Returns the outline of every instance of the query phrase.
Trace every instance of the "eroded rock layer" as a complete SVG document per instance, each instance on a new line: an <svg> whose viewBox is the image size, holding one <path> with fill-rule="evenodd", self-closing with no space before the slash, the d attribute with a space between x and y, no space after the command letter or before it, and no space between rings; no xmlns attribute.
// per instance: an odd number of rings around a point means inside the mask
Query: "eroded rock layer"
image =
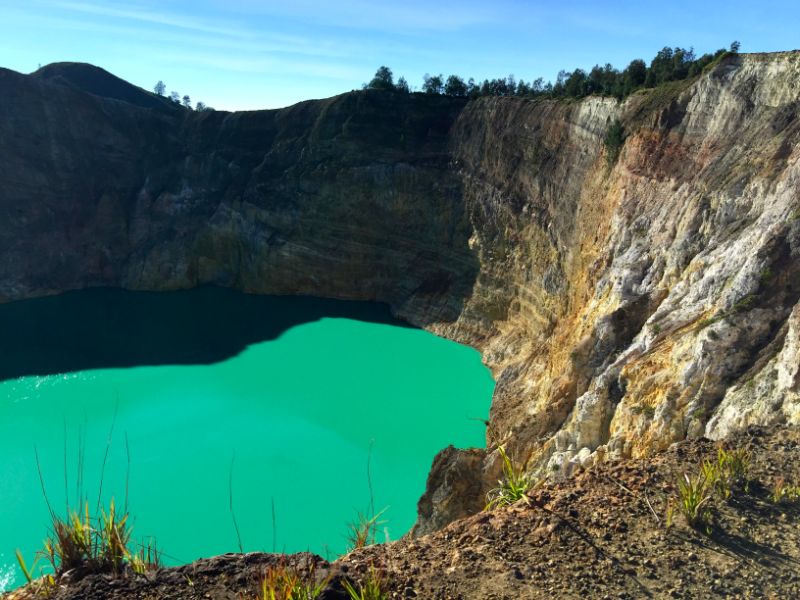
<svg viewBox="0 0 800 600"><path fill-rule="evenodd" d="M384 301L408 321L480 348L498 383L491 411L491 434L532 471L561 475L604 457L643 456L686 437L724 437L752 424L798 423L800 412L800 52L730 56L696 79L638 93L621 102L604 98L564 101L484 98L473 101L375 91L353 93L275 111L190 113L86 65L53 65L29 76L0 70L0 301L100 285L164 291L210 283L258 293L315 295ZM477 509L497 470L496 456L448 451L437 459L421 509L420 533ZM618 119L627 137L620 148L605 144L607 130Z"/></svg>

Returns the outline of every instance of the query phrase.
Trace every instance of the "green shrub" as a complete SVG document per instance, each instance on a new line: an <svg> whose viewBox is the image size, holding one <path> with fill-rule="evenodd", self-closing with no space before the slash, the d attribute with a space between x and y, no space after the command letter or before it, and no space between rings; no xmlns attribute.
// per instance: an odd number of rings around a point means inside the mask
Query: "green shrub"
<svg viewBox="0 0 800 600"><path fill-rule="evenodd" d="M526 497L526 492L533 486L533 481L525 474L523 466L514 464L503 447L499 445L498 449L503 461L503 478L498 481L498 487L494 488L487 493L487 504L484 510L491 510L497 507L510 505L521 499Z"/></svg>
<svg viewBox="0 0 800 600"><path fill-rule="evenodd" d="M751 294L744 297L735 303L732 310L736 312L743 312L748 310L752 308L755 302L755 297Z"/></svg>
<svg viewBox="0 0 800 600"><path fill-rule="evenodd" d="M717 315L713 317L709 317L705 318L698 322L697 328L701 330L704 329L718 321L724 317L724 313L723 315Z"/></svg>
<svg viewBox="0 0 800 600"><path fill-rule="evenodd" d="M606 151L606 159L609 167L613 166L617 161L626 137L624 128L621 122L617 119L609 126L604 139L604 143Z"/></svg>

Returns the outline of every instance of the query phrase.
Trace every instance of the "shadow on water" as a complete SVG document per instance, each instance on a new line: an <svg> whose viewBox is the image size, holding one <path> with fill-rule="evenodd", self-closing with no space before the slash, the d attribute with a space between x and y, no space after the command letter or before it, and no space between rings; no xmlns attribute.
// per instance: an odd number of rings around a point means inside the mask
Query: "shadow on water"
<svg viewBox="0 0 800 600"><path fill-rule="evenodd" d="M137 292L106 288L68 292L57 296L14 302L0 306L0 381L30 375L49 375L89 369L175 364L208 364L231 358L253 343L275 339L289 328L326 317L355 319L367 322L409 326L391 316L388 306L377 303L333 300L301 296L257 296L217 287L202 287L191 290L171 292Z"/></svg>

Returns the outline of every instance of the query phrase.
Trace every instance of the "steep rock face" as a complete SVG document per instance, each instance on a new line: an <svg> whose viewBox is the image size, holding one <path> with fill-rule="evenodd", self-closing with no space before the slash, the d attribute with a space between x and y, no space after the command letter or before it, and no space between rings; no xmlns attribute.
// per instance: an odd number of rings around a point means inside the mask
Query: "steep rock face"
<svg viewBox="0 0 800 600"><path fill-rule="evenodd" d="M498 381L491 412L492 438L505 443L529 471L554 476L607 457L643 456L686 437L730 435L750 424L799 423L797 339L800 284L800 53L731 57L697 80L635 95L623 103L594 98L576 102L532 102L483 99L468 105L453 129L453 147L474 229L471 241L482 267L460 319L437 330L456 337L462 333L482 350ZM624 125L627 138L617 160L604 145L605 131L616 118ZM431 480L425 501L447 484ZM481 468L486 471L497 459L490 453ZM473 491L479 498L491 482Z"/></svg>
<svg viewBox="0 0 800 600"><path fill-rule="evenodd" d="M153 290L186 288L205 283L270 294L305 294L384 301L417 325L457 317L479 267L467 244L471 232L457 174L448 171L447 132L465 101L375 93L348 94L326 100L303 103L284 110L237 113L189 111L145 103L157 97L137 89L120 90L115 77L106 86L94 67L56 64L28 77L8 71L0 71L0 180L0 249L0 300L11 300L84 287L104 285Z"/></svg>
<svg viewBox="0 0 800 600"><path fill-rule="evenodd" d="M797 423L799 381L800 211L800 52L728 57L697 79L635 94L621 104L612 99L557 101L486 98L474 101L374 92L349 94L276 111L195 114L131 100L131 91L106 94L103 87L57 70L42 77L0 71L0 301L95 285L114 285L140 289L174 289L209 282L260 293L301 293L385 301L409 321L479 348L497 377L490 441L501 441L531 471L559 475L604 457L642 456L686 437L728 435L749 424ZM447 451L436 459L416 532L428 531L477 508L498 472L494 453ZM620 120L628 137L619 152L603 143L613 121Z"/></svg>

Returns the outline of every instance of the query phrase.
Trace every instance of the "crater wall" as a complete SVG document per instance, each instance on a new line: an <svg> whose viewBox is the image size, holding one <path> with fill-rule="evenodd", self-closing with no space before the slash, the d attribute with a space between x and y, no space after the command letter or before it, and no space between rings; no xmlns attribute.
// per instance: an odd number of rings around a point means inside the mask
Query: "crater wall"
<svg viewBox="0 0 800 600"><path fill-rule="evenodd" d="M623 102L596 96L579 101L482 98L475 101L374 91L356 92L275 111L192 113L161 102L92 66L52 65L30 76L0 70L0 300L8 301L98 285L151 290L180 289L208 283L264 294L305 294L386 302L407 321L479 348L498 381L491 409L491 442L502 442L530 471L560 477L600 459L645 455L686 437L723 437L750 426L800 422L800 52L730 56L696 79L634 94ZM434 462L416 533L423 533L479 508L499 469L494 452L446 450ZM627 137L618 154L603 143L610 124L621 121Z"/></svg>

